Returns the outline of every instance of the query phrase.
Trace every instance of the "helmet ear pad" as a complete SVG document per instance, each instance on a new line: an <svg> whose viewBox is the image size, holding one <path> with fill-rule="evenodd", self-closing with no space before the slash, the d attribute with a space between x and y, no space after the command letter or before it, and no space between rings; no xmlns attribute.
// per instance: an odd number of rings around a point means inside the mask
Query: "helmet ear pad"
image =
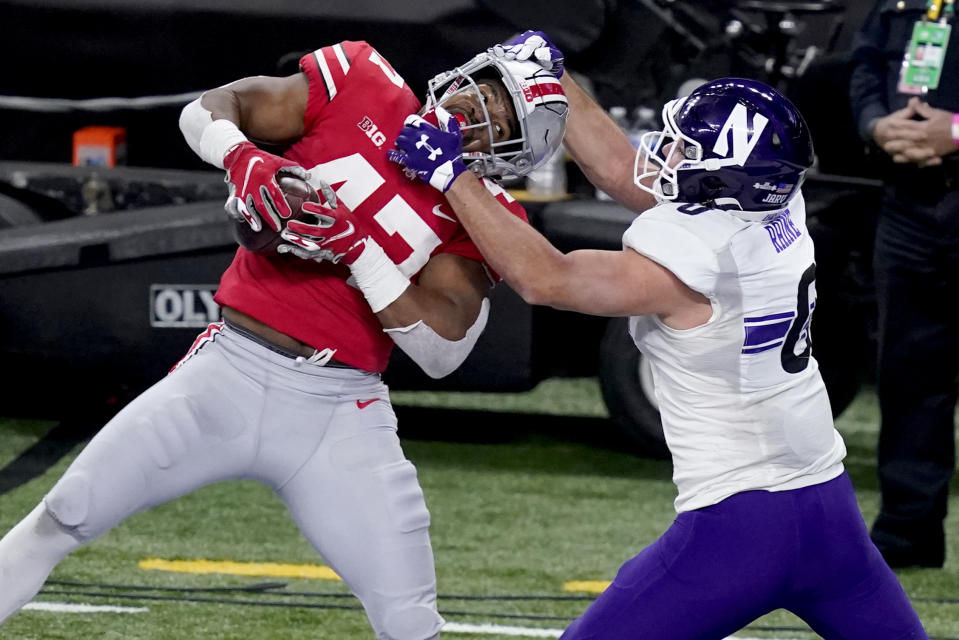
<svg viewBox="0 0 959 640"><path fill-rule="evenodd" d="M683 201L700 203L713 201L726 196L731 186L726 184L720 176L703 169L694 169L692 170L679 170L677 179L680 194L679 199Z"/></svg>

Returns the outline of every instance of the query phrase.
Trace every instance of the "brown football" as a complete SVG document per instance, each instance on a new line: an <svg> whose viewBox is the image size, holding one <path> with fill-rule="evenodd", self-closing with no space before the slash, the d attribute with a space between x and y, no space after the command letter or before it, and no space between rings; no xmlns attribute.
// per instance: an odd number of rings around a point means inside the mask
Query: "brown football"
<svg viewBox="0 0 959 640"><path fill-rule="evenodd" d="M245 220L234 221L233 233L236 241L242 246L251 252L265 254L275 254L277 247L282 241L279 232L273 231L264 221L262 230L255 232ZM302 219L302 204L307 201L320 202L320 197L316 190L309 183L296 177L284 174L277 179L278 186L283 193L292 212L291 219Z"/></svg>

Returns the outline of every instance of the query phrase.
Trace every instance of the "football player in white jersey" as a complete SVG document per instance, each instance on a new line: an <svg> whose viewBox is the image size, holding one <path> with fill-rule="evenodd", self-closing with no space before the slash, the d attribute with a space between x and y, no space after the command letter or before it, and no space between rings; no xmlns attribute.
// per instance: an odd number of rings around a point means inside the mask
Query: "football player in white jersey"
<svg viewBox="0 0 959 640"><path fill-rule="evenodd" d="M624 564L612 584L562 636L563 640L705 640L723 638L779 607L794 612L826 639L875 640L928 637L897 579L870 540L843 464L845 446L833 423L828 397L812 353L809 326L816 298L814 253L800 187L814 159L810 135L799 111L773 88L754 80L722 77L663 108L664 130L645 135L637 153L623 152L622 134L605 122L577 111L585 98L568 75L562 81L571 106L566 142L573 157L590 171L611 162L632 167L628 181L618 180L608 192L627 203L641 201L633 192L652 195L660 204L641 214L624 234L622 251L580 250L564 255L533 229L490 204L489 195L475 178L462 171L447 188L446 197L489 263L527 302L598 315L630 317L629 334L651 362L666 439L673 458L677 518L662 537ZM410 120L389 157L428 180L436 166L422 147L455 151L459 133ZM538 37L536 58L562 76L545 36L526 33L523 38ZM523 39L504 55L522 54Z"/></svg>

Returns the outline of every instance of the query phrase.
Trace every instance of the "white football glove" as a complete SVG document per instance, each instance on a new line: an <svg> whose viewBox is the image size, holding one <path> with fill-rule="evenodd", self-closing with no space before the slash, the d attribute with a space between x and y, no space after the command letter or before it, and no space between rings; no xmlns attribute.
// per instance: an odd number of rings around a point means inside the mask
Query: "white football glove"
<svg viewBox="0 0 959 640"><path fill-rule="evenodd" d="M544 32L528 30L504 43L495 45L489 50L496 56L508 60L531 61L538 64L557 78L561 77L564 71L564 58L562 52L552 43Z"/></svg>

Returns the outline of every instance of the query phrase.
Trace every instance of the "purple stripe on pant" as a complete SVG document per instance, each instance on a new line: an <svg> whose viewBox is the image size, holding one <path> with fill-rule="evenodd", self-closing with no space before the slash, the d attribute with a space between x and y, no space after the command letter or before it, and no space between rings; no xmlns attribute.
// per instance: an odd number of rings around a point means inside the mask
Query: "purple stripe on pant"
<svg viewBox="0 0 959 640"><path fill-rule="evenodd" d="M565 632L560 640L705 640L725 638L771 610L786 609L798 615L826 640L890 640L928 638L907 596L869 538L848 476L844 473L832 481L804 488L782 492L750 491L732 496L713 506L679 514L665 534L622 566L611 586Z"/></svg>

